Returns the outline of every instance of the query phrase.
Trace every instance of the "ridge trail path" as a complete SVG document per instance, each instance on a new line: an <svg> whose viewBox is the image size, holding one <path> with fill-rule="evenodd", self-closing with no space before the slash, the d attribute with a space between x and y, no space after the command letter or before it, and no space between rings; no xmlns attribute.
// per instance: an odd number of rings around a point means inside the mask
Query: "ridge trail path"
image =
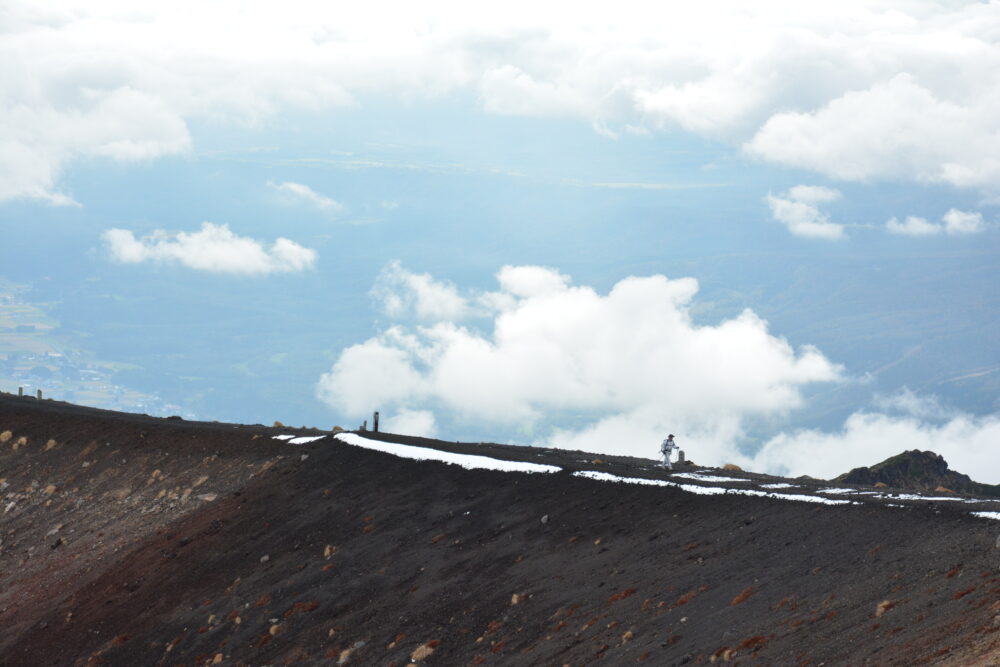
<svg viewBox="0 0 1000 667"><path fill-rule="evenodd" d="M972 512L996 512L999 504L985 499L937 497L709 469L665 471L642 459L479 443L452 443L386 434L332 432L160 419L0 394L0 665L279 665L288 664L429 665L748 664L987 664L1000 660L1000 560L996 546L1000 523ZM413 458L483 457L492 470ZM512 463L551 467L547 473L497 469Z"/></svg>

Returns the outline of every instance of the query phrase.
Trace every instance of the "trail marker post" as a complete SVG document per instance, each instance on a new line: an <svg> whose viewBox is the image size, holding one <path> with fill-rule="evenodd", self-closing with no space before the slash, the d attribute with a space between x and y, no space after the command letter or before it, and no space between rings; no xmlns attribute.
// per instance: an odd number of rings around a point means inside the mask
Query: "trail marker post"
<svg viewBox="0 0 1000 667"><path fill-rule="evenodd" d="M379 411L375 411L373 415L373 432L379 432Z"/></svg>

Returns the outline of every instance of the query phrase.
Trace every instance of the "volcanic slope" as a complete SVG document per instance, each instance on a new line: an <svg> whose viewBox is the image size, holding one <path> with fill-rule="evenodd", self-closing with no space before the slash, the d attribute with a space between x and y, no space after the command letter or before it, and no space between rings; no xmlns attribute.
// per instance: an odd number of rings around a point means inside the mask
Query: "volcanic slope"
<svg viewBox="0 0 1000 667"><path fill-rule="evenodd" d="M449 443L373 433L351 434L150 418L0 394L0 665L276 665L289 664L427 665L746 664L989 664L1000 660L998 567L996 504L960 496L926 497L707 469L670 474L644 460L499 445ZM468 466L551 466L555 473L488 470L408 457L460 459L456 453L486 458L460 460Z"/></svg>

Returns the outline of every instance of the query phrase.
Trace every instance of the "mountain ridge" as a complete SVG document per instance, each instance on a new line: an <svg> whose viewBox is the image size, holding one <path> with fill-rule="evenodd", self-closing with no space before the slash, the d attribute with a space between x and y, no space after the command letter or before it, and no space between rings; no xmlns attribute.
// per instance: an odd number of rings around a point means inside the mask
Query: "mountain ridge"
<svg viewBox="0 0 1000 667"><path fill-rule="evenodd" d="M650 461L478 443L447 443L389 434L360 433L368 439L439 451L558 465L559 472L533 474L476 469L406 458L348 444L323 431L157 419L0 394L0 461L5 510L0 520L0 665L407 664L701 664L730 661L745 664L968 664L997 658L996 523L969 514L989 504L856 496L840 506L796 501L763 486L804 482L753 475L700 469L687 479L660 470ZM818 482L795 493L808 498L838 498ZM600 474L643 483L608 483L582 477L578 473ZM299 446L273 439L278 435L322 438Z"/></svg>

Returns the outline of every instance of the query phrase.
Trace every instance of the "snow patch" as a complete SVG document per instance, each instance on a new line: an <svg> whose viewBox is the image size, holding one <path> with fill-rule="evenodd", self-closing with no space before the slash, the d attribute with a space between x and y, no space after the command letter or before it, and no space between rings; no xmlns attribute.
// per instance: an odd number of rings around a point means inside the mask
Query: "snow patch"
<svg viewBox="0 0 1000 667"><path fill-rule="evenodd" d="M977 511L979 512L971 512L972 515L984 518L995 520L1000 520L1000 512Z"/></svg>
<svg viewBox="0 0 1000 667"><path fill-rule="evenodd" d="M346 444L381 452L403 458L421 461L435 461L457 465L466 469L479 469L511 472L542 473L559 472L561 468L556 466L514 461L505 461L484 456L461 454L414 446L376 441L351 433L340 433L333 437Z"/></svg>
<svg viewBox="0 0 1000 667"><path fill-rule="evenodd" d="M767 489L775 489L792 488L797 485L786 483L772 483L770 484L761 484L760 487Z"/></svg>
<svg viewBox="0 0 1000 667"><path fill-rule="evenodd" d="M832 505L853 504L852 501L797 494L782 494L750 489L733 489L722 487L716 487L684 484L662 480L654 480L641 478L623 477L606 473L591 471L577 471L573 476L611 482L660 486L672 486L687 492L700 495L743 495L801 502L809 502Z"/></svg>
<svg viewBox="0 0 1000 667"><path fill-rule="evenodd" d="M622 477L608 473L593 471L579 471L572 474L573 476L586 478L601 481L607 481L619 483L628 483L644 485L661 486L678 486L670 481L639 478L628 478Z"/></svg>
<svg viewBox="0 0 1000 667"><path fill-rule="evenodd" d="M675 473L670 476L677 478L691 479L696 481L717 482L746 482L746 479L717 476L708 475L696 473Z"/></svg>
<svg viewBox="0 0 1000 667"><path fill-rule="evenodd" d="M282 434L284 435L280 435L272 436L272 439L281 440L281 441L288 440L297 437L293 435Z"/></svg>
<svg viewBox="0 0 1000 667"><path fill-rule="evenodd" d="M319 436L306 436L294 437L287 442L290 444L299 445L308 443L320 440L326 437L324 434Z"/></svg>
<svg viewBox="0 0 1000 667"><path fill-rule="evenodd" d="M913 500L946 501L962 501L965 500L961 498L949 497L925 496L916 494L889 494L889 497L898 500Z"/></svg>
<svg viewBox="0 0 1000 667"><path fill-rule="evenodd" d="M831 494L835 495L855 493L857 491L854 489L840 488L830 488L826 489L821 489L817 491L818 493Z"/></svg>

